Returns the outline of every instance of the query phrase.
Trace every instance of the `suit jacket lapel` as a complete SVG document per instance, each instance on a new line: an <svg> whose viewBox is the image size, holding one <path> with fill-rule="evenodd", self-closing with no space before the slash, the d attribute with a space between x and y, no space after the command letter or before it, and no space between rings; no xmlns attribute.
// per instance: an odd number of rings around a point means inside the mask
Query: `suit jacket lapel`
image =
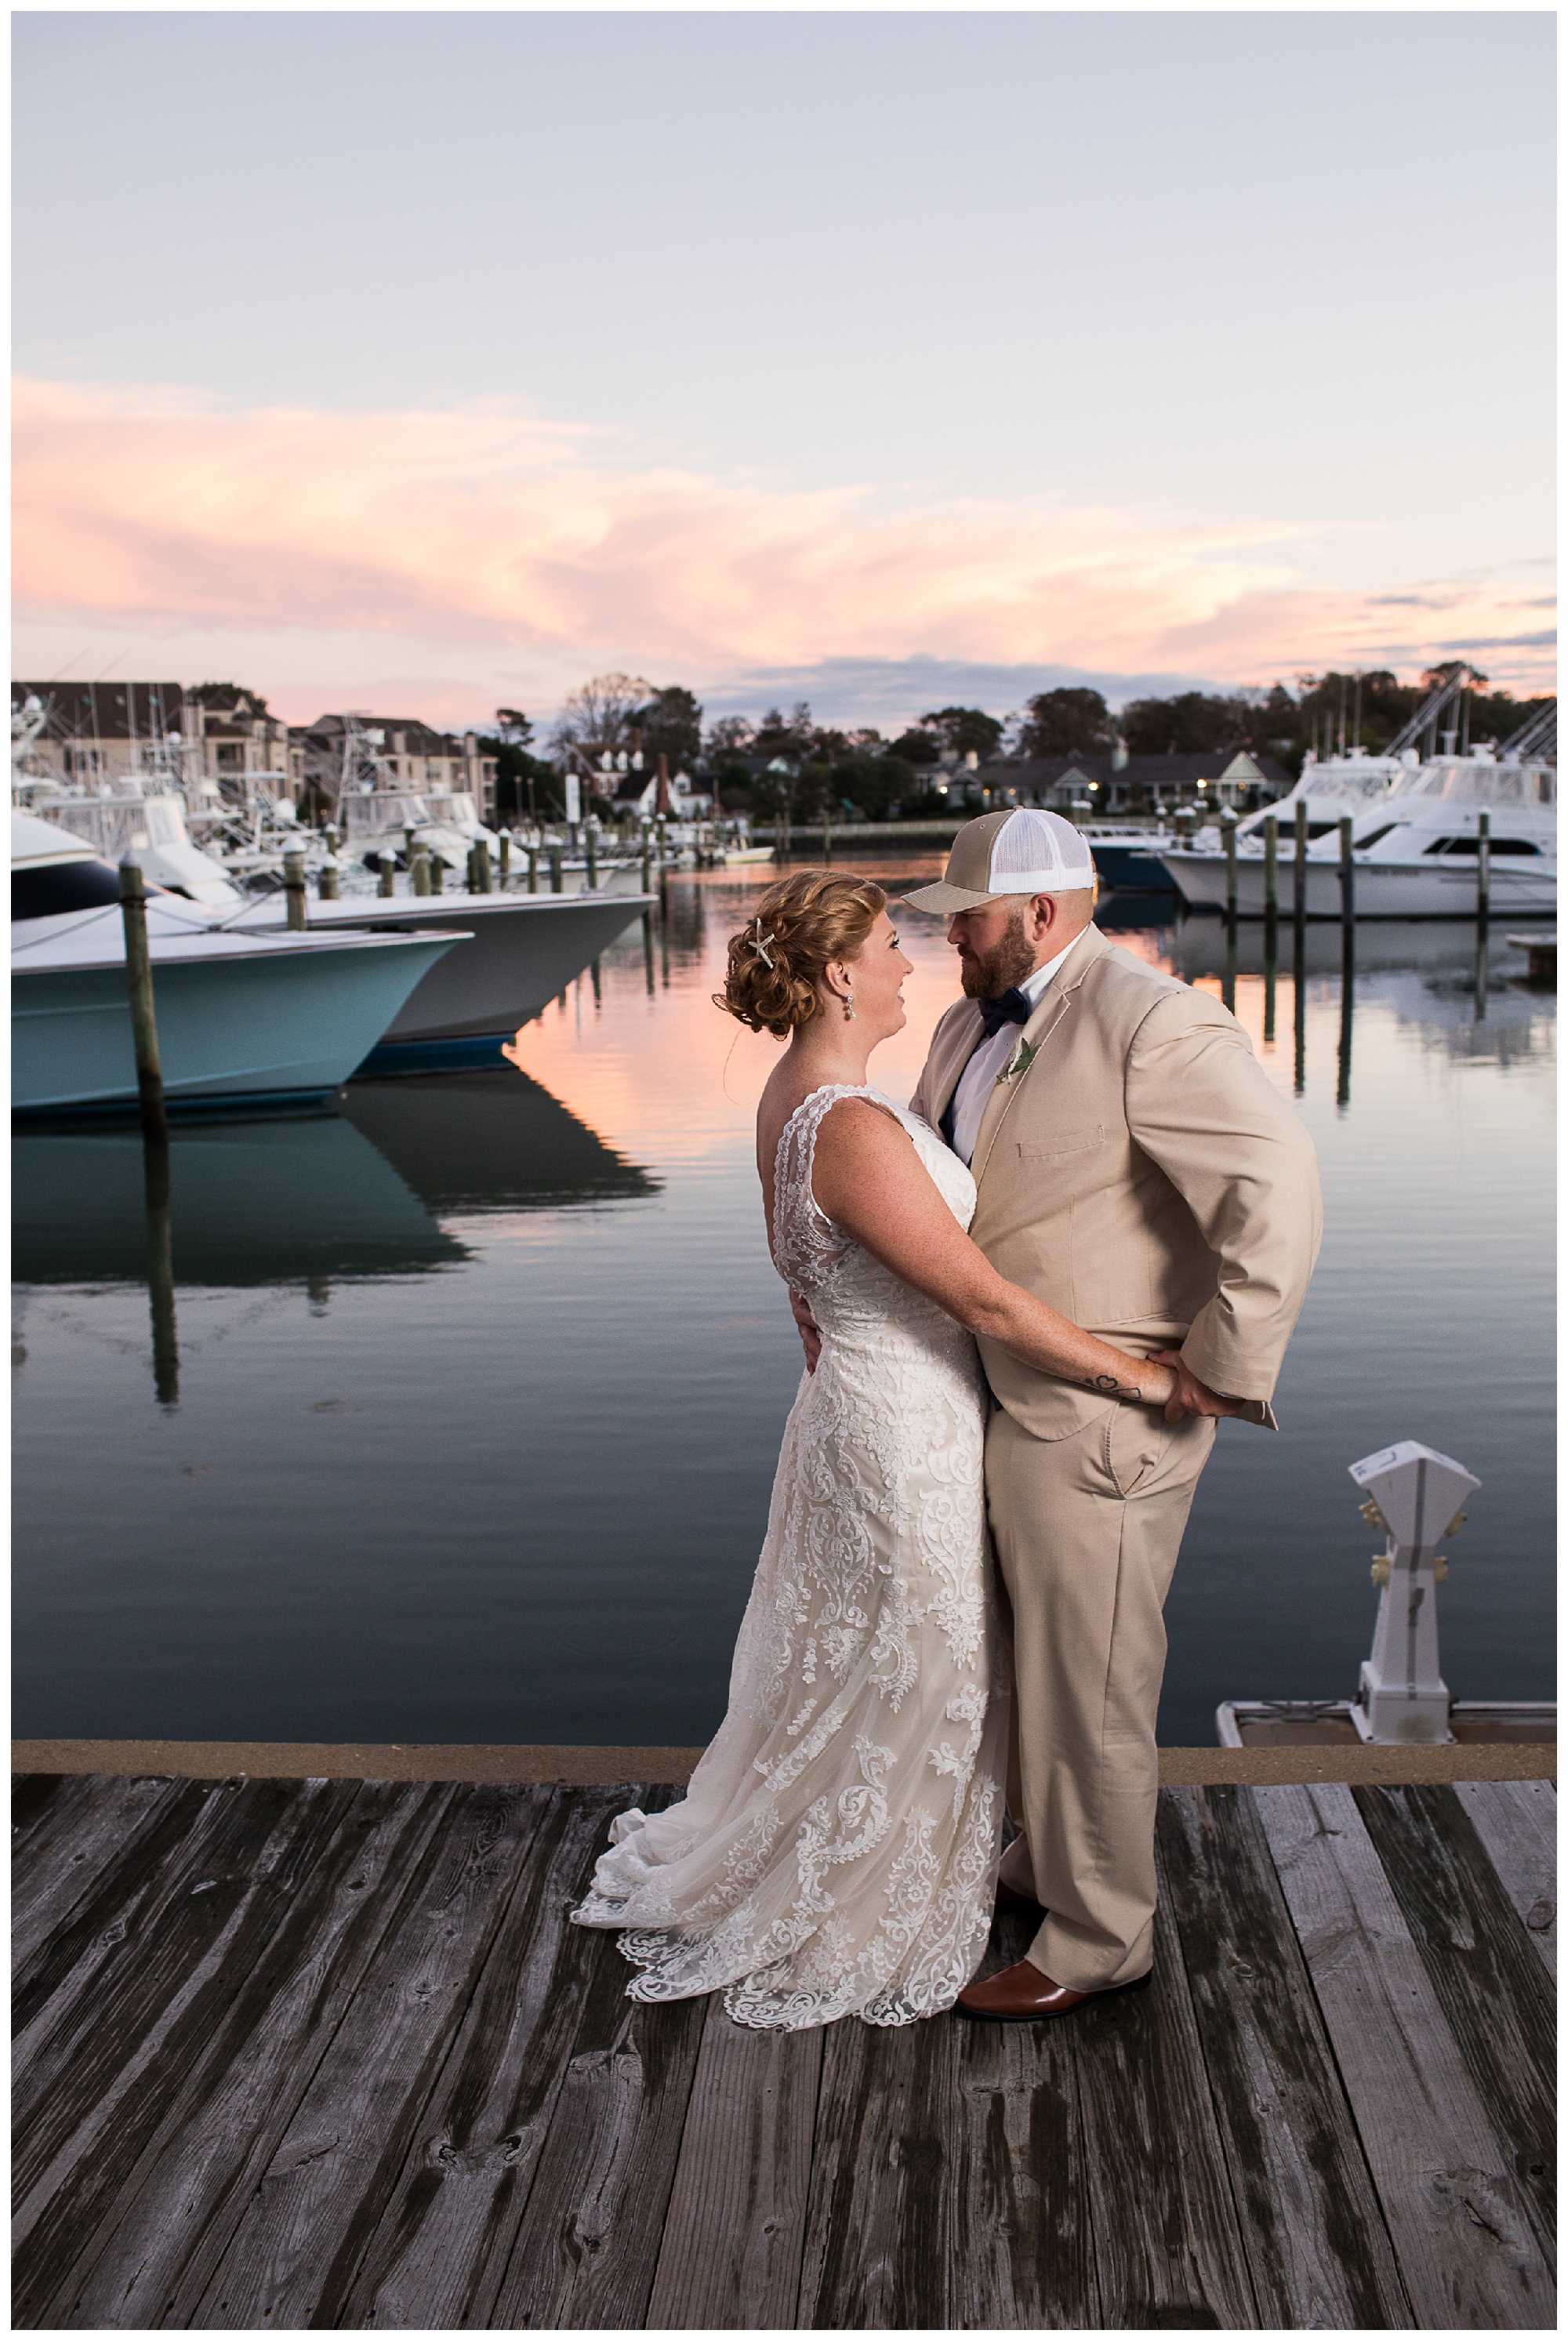
<svg viewBox="0 0 1568 2341"><path fill-rule="evenodd" d="M1076 941L1021 1032L1020 1042L1039 1052L1070 1009L1073 995L1093 961L1108 947L1102 933L1092 925ZM1027 1070L1010 1081L999 1080L993 1087L982 1117L971 1167L977 1184L982 1179L996 1139L1014 1095L1029 1074Z"/></svg>
<svg viewBox="0 0 1568 2341"><path fill-rule="evenodd" d="M951 1025L942 1036L942 1062L934 1068L930 1095L932 1125L939 1128L969 1059L980 1041L983 1028L980 1010L972 1001L965 1000L953 1015Z"/></svg>

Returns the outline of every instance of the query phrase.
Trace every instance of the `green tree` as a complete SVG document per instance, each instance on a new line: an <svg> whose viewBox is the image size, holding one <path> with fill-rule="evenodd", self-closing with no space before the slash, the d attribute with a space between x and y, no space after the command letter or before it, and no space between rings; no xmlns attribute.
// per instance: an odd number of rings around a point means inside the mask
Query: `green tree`
<svg viewBox="0 0 1568 2341"><path fill-rule="evenodd" d="M1120 729L1130 752L1144 754L1211 751L1215 752L1250 743L1257 724L1258 710L1241 698L1207 694L1193 691L1167 699L1150 698L1130 702L1122 711Z"/></svg>
<svg viewBox="0 0 1568 2341"><path fill-rule="evenodd" d="M639 732L645 762L655 769L658 754L665 754L672 775L678 770L694 770L702 756L702 707L690 691L683 686L667 686L654 691L646 704L635 711L628 720L628 731Z"/></svg>
<svg viewBox="0 0 1568 2341"><path fill-rule="evenodd" d="M1112 744L1113 724L1103 694L1090 688L1060 688L1034 695L1027 702L1027 715L1020 734L1020 746L1024 756L1042 758L1096 752Z"/></svg>
<svg viewBox="0 0 1568 2341"><path fill-rule="evenodd" d="M892 752L910 766L934 766L939 761L944 743L934 730L927 728L924 721L920 726L907 731L893 742Z"/></svg>
<svg viewBox="0 0 1568 2341"><path fill-rule="evenodd" d="M939 748L962 758L973 752L983 762L998 751L1005 728L1001 721L978 709L957 705L925 712L920 719L920 728L934 736ZM898 743L899 752L904 753L903 743Z"/></svg>

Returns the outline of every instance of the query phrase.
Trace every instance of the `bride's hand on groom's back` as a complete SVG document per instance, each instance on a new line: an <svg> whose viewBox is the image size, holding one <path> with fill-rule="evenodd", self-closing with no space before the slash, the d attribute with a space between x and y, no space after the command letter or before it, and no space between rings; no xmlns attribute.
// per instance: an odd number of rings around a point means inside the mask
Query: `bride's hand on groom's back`
<svg viewBox="0 0 1568 2341"><path fill-rule="evenodd" d="M1193 1415L1221 1418L1241 1415L1247 1401L1216 1393L1194 1376L1178 1351L1155 1352L1150 1362L1168 1366L1175 1375L1175 1388L1164 1409L1165 1420L1175 1424Z"/></svg>
<svg viewBox="0 0 1568 2341"><path fill-rule="evenodd" d="M822 1348L822 1336L804 1296L792 1288L789 1294L792 1313L801 1335L808 1373L814 1373Z"/></svg>

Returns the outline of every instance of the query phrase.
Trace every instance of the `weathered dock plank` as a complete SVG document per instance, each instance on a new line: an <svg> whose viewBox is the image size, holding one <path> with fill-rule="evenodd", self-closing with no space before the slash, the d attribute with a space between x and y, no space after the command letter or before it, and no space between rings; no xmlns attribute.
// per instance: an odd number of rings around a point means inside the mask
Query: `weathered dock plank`
<svg viewBox="0 0 1568 2341"><path fill-rule="evenodd" d="M708 2011L646 2317L647 2326L656 2329L772 2330L792 2327L796 2318L823 2051L822 2029L798 2033L761 2032L732 2023L716 1997Z"/></svg>
<svg viewBox="0 0 1568 2341"><path fill-rule="evenodd" d="M1460 1783L1455 1792L1518 1915L1523 1918L1536 1953L1554 1980L1556 1974L1557 1863L1555 1786L1544 1781Z"/></svg>
<svg viewBox="0 0 1568 2341"><path fill-rule="evenodd" d="M956 2327L1093 2328L1102 2324L1082 2116L1078 2097L1077 2035L1072 2023L1034 2027L964 2021L958 2035L960 2067L949 2182L954 2191L954 2256L948 2282L947 2321ZM1014 1913L997 1922L987 1967L1011 1965L1024 1953L1036 1924Z"/></svg>
<svg viewBox="0 0 1568 2341"><path fill-rule="evenodd" d="M1382 2204L1416 2323L1427 2328L1539 2328L1556 2321L1551 2279L1509 2165L1445 2020L1423 1962L1348 1788L1265 1788L1253 1792Z"/></svg>
<svg viewBox="0 0 1568 2341"><path fill-rule="evenodd" d="M948 2161L957 2118L963 2046L957 2018L893 2027L868 2027L856 2017L825 2028L815 2147L797 2323L811 2328L869 2329L944 2326L955 2240Z"/></svg>
<svg viewBox="0 0 1568 2341"><path fill-rule="evenodd" d="M609 1818L636 1793L624 1787L555 1791L542 1814L530 1860L506 1907L452 2049L421 2117L400 2172L338 2312L338 2323L353 2327L448 2329L488 2326L534 2177L593 1977L608 1946L603 1937L569 1925L568 1911L584 1889ZM633 1971L614 1957L623 1985Z"/></svg>
<svg viewBox="0 0 1568 2341"><path fill-rule="evenodd" d="M1074 2017L1102 2317L1110 2327L1245 2328L1259 2322L1238 2215L1200 2042L1180 1942L1171 1918L1169 1887L1163 1878L1152 1985L1084 2008Z"/></svg>
<svg viewBox="0 0 1568 2341"><path fill-rule="evenodd" d="M180 2294L178 2322L202 2326L296 2329L335 2321L336 2304L346 2291L398 2177L512 1888L527 1861L548 1789L532 1788L460 1789L403 1881L398 1901L340 2026L303 2096L198 2302Z"/></svg>
<svg viewBox="0 0 1568 2341"><path fill-rule="evenodd" d="M594 1946L588 1989L546 2131L529 2198L489 2322L505 2329L614 2328L644 2323L707 2011L704 1999L651 2006L624 1997L631 1972L612 1941L602 1939Z"/></svg>
<svg viewBox="0 0 1568 2341"><path fill-rule="evenodd" d="M1405 2326L1412 2320L1392 2246L1303 1960L1249 1789L1222 1787L1161 1793L1158 1828L1170 1907L1179 1939L1262 2324L1289 2329Z"/></svg>
<svg viewBox="0 0 1568 2341"><path fill-rule="evenodd" d="M414 1865L451 1805L452 1790L369 1783L361 1786L319 1858L304 1876L259 1957L237 1947L240 1971L232 2001L172 2083L161 2062L148 2067L122 2097L112 2145L114 2165L126 2173L119 2197L101 2205L91 2226L77 2203L65 2203L64 2233L81 2237L74 2263L61 2271L46 2310L59 2325L124 2329L182 2321L181 2308L198 2302L335 2033Z"/></svg>
<svg viewBox="0 0 1568 2341"><path fill-rule="evenodd" d="M1536 2234L1549 2264L1553 2262L1555 2226L1555 2025L1553 1990L1521 1921L1452 1788L1398 1788L1370 1797L1360 1788L1351 1791L1421 1957L1439 2003L1523 2196L1534 2213Z"/></svg>
<svg viewBox="0 0 1568 2341"><path fill-rule="evenodd" d="M135 2077L155 2058L171 2074L194 2052L233 1993L238 1964L260 1952L297 1880L356 1793L355 1783L219 1784L201 1793L201 1809L157 1868L147 1889L100 1932L91 1931L92 1906L73 1919L62 1940L75 1956L21 2038L24 2057L15 2078L14 2176L18 2196L17 2233L25 2236L40 2204L57 2196L74 2162L91 2162L77 2186L104 2187L121 2137L119 2101Z"/></svg>
<svg viewBox="0 0 1568 2341"><path fill-rule="evenodd" d="M101 1783L66 1778L49 1783L56 1792L19 1837L13 1865L12 1938L14 1990L27 1999L29 1966L46 1941L65 1926L73 1912L91 1896L101 1899L105 1871L134 1879L147 1863L140 1844L145 1830L179 1800L178 1784L165 1779L118 1779ZM186 1793L185 1810L195 1810Z"/></svg>

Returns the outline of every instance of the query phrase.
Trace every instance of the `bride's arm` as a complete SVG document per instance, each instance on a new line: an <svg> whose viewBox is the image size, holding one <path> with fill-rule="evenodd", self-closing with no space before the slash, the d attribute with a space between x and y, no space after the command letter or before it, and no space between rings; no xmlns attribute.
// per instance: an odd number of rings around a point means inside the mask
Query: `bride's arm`
<svg viewBox="0 0 1568 2341"><path fill-rule="evenodd" d="M1164 1406L1176 1389L1173 1368L1129 1356L1079 1328L1034 1296L1002 1277L956 1223L902 1124L865 1100L844 1100L826 1115L817 1134L813 1185L818 1205L830 1220L900 1277L976 1335L984 1335L1036 1370L1115 1398Z"/></svg>

